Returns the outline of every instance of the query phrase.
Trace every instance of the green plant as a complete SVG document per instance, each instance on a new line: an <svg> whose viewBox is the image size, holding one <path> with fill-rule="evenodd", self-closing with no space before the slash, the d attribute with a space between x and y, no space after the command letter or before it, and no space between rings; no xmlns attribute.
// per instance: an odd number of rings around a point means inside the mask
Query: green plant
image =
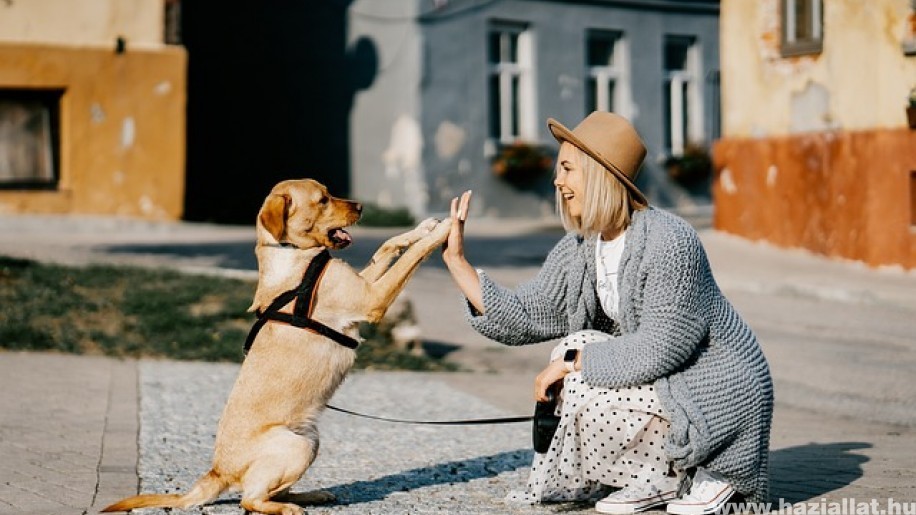
<svg viewBox="0 0 916 515"><path fill-rule="evenodd" d="M551 172L553 168L553 154L547 148L537 145L518 141L501 147L491 163L491 167L494 174L512 184L520 186L531 184L546 174Z"/></svg>
<svg viewBox="0 0 916 515"><path fill-rule="evenodd" d="M404 227L411 226L415 224L414 218L407 209L402 207L396 208L385 208L373 203L365 203L364 201L362 214L360 218L359 225L371 227Z"/></svg>
<svg viewBox="0 0 916 515"><path fill-rule="evenodd" d="M915 86L910 90L909 95L909 106L912 108L916 108L916 86Z"/></svg>
<svg viewBox="0 0 916 515"><path fill-rule="evenodd" d="M696 144L687 144L682 155L669 157L664 164L670 178L675 182L686 187L691 187L701 183L711 177L713 168L712 159L708 150L704 145Z"/></svg>
<svg viewBox="0 0 916 515"><path fill-rule="evenodd" d="M184 360L225 361L239 362L243 359L243 343L256 317L247 311L255 286L254 281L181 274L174 271L115 266L66 267L0 256L0 349L96 354L123 357L161 357ZM365 340L360 346L356 364L357 368L432 370L455 370L455 365L424 355L417 355L398 347L392 336L393 323L384 320L376 326L367 325L360 329Z"/></svg>

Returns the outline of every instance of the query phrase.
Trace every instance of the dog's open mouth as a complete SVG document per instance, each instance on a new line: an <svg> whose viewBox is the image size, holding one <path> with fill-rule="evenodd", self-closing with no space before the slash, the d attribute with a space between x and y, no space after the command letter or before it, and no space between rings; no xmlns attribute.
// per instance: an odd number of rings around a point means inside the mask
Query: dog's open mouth
<svg viewBox="0 0 916 515"><path fill-rule="evenodd" d="M339 249L344 248L348 246L352 243L352 238L349 233L342 228L331 229L328 233L328 237L335 247Z"/></svg>

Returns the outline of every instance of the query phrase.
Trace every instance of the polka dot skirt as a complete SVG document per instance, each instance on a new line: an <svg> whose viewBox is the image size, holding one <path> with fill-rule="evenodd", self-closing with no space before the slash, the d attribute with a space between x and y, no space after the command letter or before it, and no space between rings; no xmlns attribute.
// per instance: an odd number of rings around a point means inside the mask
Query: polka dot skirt
<svg viewBox="0 0 916 515"><path fill-rule="evenodd" d="M614 389L592 387L583 382L580 371L566 375L557 411L561 418L558 428L548 451L543 454L536 454L525 491L513 491L506 497L509 501L527 503L594 499L607 486L619 488L640 484L644 485L662 481L672 470L663 450L666 436L670 429L669 418L662 407L653 386L647 385ZM581 349L586 343L612 338L607 334L590 330L575 333L563 339L552 352L551 360L561 359L568 348Z"/></svg>

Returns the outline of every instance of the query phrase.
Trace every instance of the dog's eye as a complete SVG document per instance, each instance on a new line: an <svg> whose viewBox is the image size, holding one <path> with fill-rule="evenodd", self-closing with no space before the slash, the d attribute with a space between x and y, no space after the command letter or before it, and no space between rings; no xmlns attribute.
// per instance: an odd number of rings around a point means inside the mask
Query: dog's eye
<svg viewBox="0 0 916 515"><path fill-rule="evenodd" d="M327 197L324 196L319 199L319 203L322 204L327 204L329 200L328 197Z"/></svg>

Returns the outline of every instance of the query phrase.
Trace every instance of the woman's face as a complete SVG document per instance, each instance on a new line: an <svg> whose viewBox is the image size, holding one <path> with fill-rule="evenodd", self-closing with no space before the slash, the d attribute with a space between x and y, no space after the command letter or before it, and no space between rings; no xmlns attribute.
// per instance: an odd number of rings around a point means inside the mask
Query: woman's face
<svg viewBox="0 0 916 515"><path fill-rule="evenodd" d="M585 195L585 172L579 163L577 152L574 146L568 143L562 143L557 158L556 176L554 180L555 186L566 202L569 214L574 217L581 217L583 212Z"/></svg>

